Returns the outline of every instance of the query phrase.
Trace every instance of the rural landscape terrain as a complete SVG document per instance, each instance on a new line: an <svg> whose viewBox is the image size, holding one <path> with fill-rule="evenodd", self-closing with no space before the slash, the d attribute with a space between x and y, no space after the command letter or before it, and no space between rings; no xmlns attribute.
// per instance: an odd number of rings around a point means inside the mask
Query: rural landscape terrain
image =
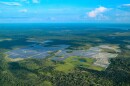
<svg viewBox="0 0 130 86"><path fill-rule="evenodd" d="M40 23L36 24L0 24L0 86L130 86L130 24L90 24L70 23L58 24L43 24Z"/></svg>

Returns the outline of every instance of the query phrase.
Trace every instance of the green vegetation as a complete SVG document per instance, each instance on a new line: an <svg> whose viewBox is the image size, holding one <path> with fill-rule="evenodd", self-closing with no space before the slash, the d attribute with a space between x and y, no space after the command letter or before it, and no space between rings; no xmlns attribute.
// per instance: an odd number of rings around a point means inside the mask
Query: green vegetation
<svg viewBox="0 0 130 86"><path fill-rule="evenodd" d="M43 86L52 86L52 83L48 81L45 81L41 84L39 85Z"/></svg>
<svg viewBox="0 0 130 86"><path fill-rule="evenodd" d="M57 64L55 68L55 70L64 72L66 72L64 73L69 72L74 69L74 65L70 63L65 63L63 64Z"/></svg>
<svg viewBox="0 0 130 86"><path fill-rule="evenodd" d="M111 63L109 67L104 71L97 71L101 69L92 65L89 69L89 66L90 64L94 62L92 61L94 60L86 58L72 57L68 59L67 59L63 62L53 62L49 60L39 59L27 59L15 62L11 62L4 58L4 55L1 54L0 61L0 82L1 86L98 86L96 85L103 86L129 86L130 76L130 59L128 58L122 59L124 58L117 58L111 59ZM92 70L95 69L97 70Z"/></svg>
<svg viewBox="0 0 130 86"><path fill-rule="evenodd" d="M66 72L64 73L69 72L78 67L81 67L91 69L100 71L104 69L104 68L93 65L94 60L95 61L93 58L89 58L85 57L87 58L83 57L85 58L81 57L73 56L71 57L70 57L66 59L62 62L57 63L55 69L55 70L64 72Z"/></svg>

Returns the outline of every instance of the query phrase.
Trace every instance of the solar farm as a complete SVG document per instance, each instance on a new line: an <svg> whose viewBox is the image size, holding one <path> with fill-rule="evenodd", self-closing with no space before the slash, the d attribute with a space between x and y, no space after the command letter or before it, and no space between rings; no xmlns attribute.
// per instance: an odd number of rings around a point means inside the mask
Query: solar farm
<svg viewBox="0 0 130 86"><path fill-rule="evenodd" d="M49 47L45 47L40 45L31 45L25 48L18 49L10 51L6 53L9 57L14 58L45 58L50 55L49 52L53 52L59 50L63 50L69 46L67 45L61 45Z"/></svg>
<svg viewBox="0 0 130 86"><path fill-rule="evenodd" d="M118 53L117 54L118 49L107 45L103 45L95 47L91 47L90 49L86 50L71 50L71 53L70 51L69 53L67 47L68 49L69 45L58 45L49 47L41 46L43 45L38 45L34 44L36 45L31 45L25 48L18 49L7 52L6 54L10 57L15 59L16 58L45 58L52 55L50 55L50 52L53 52L54 54L51 58L51 60L56 61L63 61L68 58L72 56L77 56L83 58L93 58L97 61L94 62L94 66L95 65L107 68L110 63L109 64L109 59L112 58L113 58L117 57ZM114 52L116 53L111 53L103 51L103 49L108 49L116 51Z"/></svg>

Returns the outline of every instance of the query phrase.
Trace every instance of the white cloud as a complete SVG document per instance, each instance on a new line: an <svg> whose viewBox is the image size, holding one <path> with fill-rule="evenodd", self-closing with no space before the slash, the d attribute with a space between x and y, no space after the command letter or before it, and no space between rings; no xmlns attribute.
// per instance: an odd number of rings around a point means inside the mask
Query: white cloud
<svg viewBox="0 0 130 86"><path fill-rule="evenodd" d="M93 10L87 13L89 17L92 17L93 18L97 16L98 15L99 15L104 12L108 10L109 9L102 6L100 6L100 7Z"/></svg>
<svg viewBox="0 0 130 86"><path fill-rule="evenodd" d="M17 2L0 2L2 4L3 4L11 6L21 6L21 4Z"/></svg>
<svg viewBox="0 0 130 86"><path fill-rule="evenodd" d="M123 4L122 6L130 7L130 4Z"/></svg>
<svg viewBox="0 0 130 86"><path fill-rule="evenodd" d="M25 13L29 10L25 9L20 10L21 13Z"/></svg>
<svg viewBox="0 0 130 86"><path fill-rule="evenodd" d="M33 3L39 3L39 0L32 0Z"/></svg>

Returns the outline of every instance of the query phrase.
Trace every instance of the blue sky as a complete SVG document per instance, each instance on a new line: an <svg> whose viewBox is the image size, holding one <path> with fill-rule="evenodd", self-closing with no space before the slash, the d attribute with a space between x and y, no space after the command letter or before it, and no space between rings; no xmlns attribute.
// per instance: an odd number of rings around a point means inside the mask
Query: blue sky
<svg viewBox="0 0 130 86"><path fill-rule="evenodd" d="M0 0L0 23L27 23L42 23L40 22L47 23L59 23L63 22L67 23L67 22L92 23L130 23L130 0Z"/></svg>

